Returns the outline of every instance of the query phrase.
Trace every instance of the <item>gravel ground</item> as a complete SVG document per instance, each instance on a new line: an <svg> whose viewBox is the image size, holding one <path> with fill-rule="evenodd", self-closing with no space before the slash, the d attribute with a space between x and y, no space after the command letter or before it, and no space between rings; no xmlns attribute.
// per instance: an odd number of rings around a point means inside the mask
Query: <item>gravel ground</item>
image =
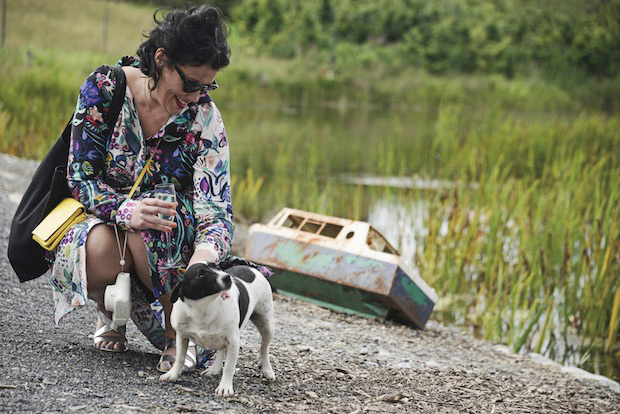
<svg viewBox="0 0 620 414"><path fill-rule="evenodd" d="M92 348L92 341L96 312L92 305L71 314L58 326L53 325L51 291L44 277L21 285L3 255L0 289L3 298L0 316L0 363L3 375L0 379L0 412L15 413L167 413L178 412L219 413L398 413L411 412L434 413L605 413L620 412L620 387L618 383L571 368L567 368L536 355L525 356L512 353L503 346L475 339L455 329L432 321L421 331L383 321L343 315L276 294L275 303L277 331L272 350L276 382L269 382L260 377L257 369L259 336L252 325L242 333L242 348L234 383L236 394L229 398L214 397L214 391L220 378L204 379L197 373L186 375L176 384L159 383L156 367L158 353L130 323L128 329L130 351L123 354L104 353ZM11 217L21 194L25 189L37 163L0 154L0 215L2 219L2 247L5 252ZM238 242L244 240L245 225L240 228ZM241 251L242 242L235 247Z"/></svg>

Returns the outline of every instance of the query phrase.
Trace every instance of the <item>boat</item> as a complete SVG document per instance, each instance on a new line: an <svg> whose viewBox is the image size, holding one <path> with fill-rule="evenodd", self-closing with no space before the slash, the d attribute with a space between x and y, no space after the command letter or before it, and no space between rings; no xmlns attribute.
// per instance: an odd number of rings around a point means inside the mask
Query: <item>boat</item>
<svg viewBox="0 0 620 414"><path fill-rule="evenodd" d="M325 215L289 208L284 208L266 224L257 223L250 226L244 258L273 268L275 274L269 279L273 287L279 292L341 312L359 314L370 317L378 317L412 325L418 328L423 329L431 314L437 299L437 294L420 276L417 269L407 267L397 250L374 228L369 223Z"/></svg>

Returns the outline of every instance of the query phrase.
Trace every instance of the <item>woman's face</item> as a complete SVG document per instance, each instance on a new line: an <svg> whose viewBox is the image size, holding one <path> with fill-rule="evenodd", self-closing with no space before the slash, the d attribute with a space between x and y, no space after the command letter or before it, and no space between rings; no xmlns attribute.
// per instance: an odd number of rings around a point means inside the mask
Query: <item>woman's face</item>
<svg viewBox="0 0 620 414"><path fill-rule="evenodd" d="M160 61L162 70L160 79L156 88L153 92L153 98L162 105L166 112L171 116L179 114L189 103L198 101L201 93L200 90L193 92L185 92L183 87L184 83L180 75L171 62L164 54L159 56L156 53L156 61ZM176 65L188 81L197 81L204 85L212 83L215 79L217 71L206 65L199 66Z"/></svg>

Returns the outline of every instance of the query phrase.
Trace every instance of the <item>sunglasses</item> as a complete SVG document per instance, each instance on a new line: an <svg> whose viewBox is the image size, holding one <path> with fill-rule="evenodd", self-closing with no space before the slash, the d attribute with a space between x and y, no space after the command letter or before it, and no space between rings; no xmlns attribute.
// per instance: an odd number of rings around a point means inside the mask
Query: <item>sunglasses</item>
<svg viewBox="0 0 620 414"><path fill-rule="evenodd" d="M218 85L215 80L211 83L205 85L195 80L189 80L181 70L175 63L172 63L175 69L179 75L183 82L183 90L187 93L191 93L195 92L199 90L203 93L208 93L206 92L212 91L218 88Z"/></svg>

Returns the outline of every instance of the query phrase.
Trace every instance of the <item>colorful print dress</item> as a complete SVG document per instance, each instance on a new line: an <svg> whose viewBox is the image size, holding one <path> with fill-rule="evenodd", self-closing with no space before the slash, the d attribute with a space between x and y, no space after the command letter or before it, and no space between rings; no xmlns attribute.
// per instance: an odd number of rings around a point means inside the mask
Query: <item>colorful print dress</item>
<svg viewBox="0 0 620 414"><path fill-rule="evenodd" d="M87 219L73 226L63 239L55 251L48 256L51 266L51 280L54 294L56 323L71 311L87 303L86 264L85 244L90 230L98 224L116 225L123 230L132 231L129 226L133 211L141 199L154 196L155 184L172 182L176 190L178 203L176 220L177 226L172 232L171 241L174 262L180 267L185 267L196 249L207 250L215 263L219 263L228 254L233 238L233 213L231 203L228 139L220 113L208 94L203 94L197 104L190 104L179 114L170 118L162 129L150 138L143 135L133 95L128 87L119 117L112 132L108 131L108 115L116 85L116 75L112 67L102 66L89 75L81 88L73 120L67 178L74 197L85 205L88 214ZM157 348L163 348L163 331L150 306L154 299L171 291L180 277L176 270L166 271L159 268L168 254L164 232L143 229L140 233L145 243L154 291L149 293L137 283L132 283L132 320ZM153 151L153 159L136 193L131 200L126 197ZM125 57L118 64L122 66L139 66L139 61L134 57Z"/></svg>

